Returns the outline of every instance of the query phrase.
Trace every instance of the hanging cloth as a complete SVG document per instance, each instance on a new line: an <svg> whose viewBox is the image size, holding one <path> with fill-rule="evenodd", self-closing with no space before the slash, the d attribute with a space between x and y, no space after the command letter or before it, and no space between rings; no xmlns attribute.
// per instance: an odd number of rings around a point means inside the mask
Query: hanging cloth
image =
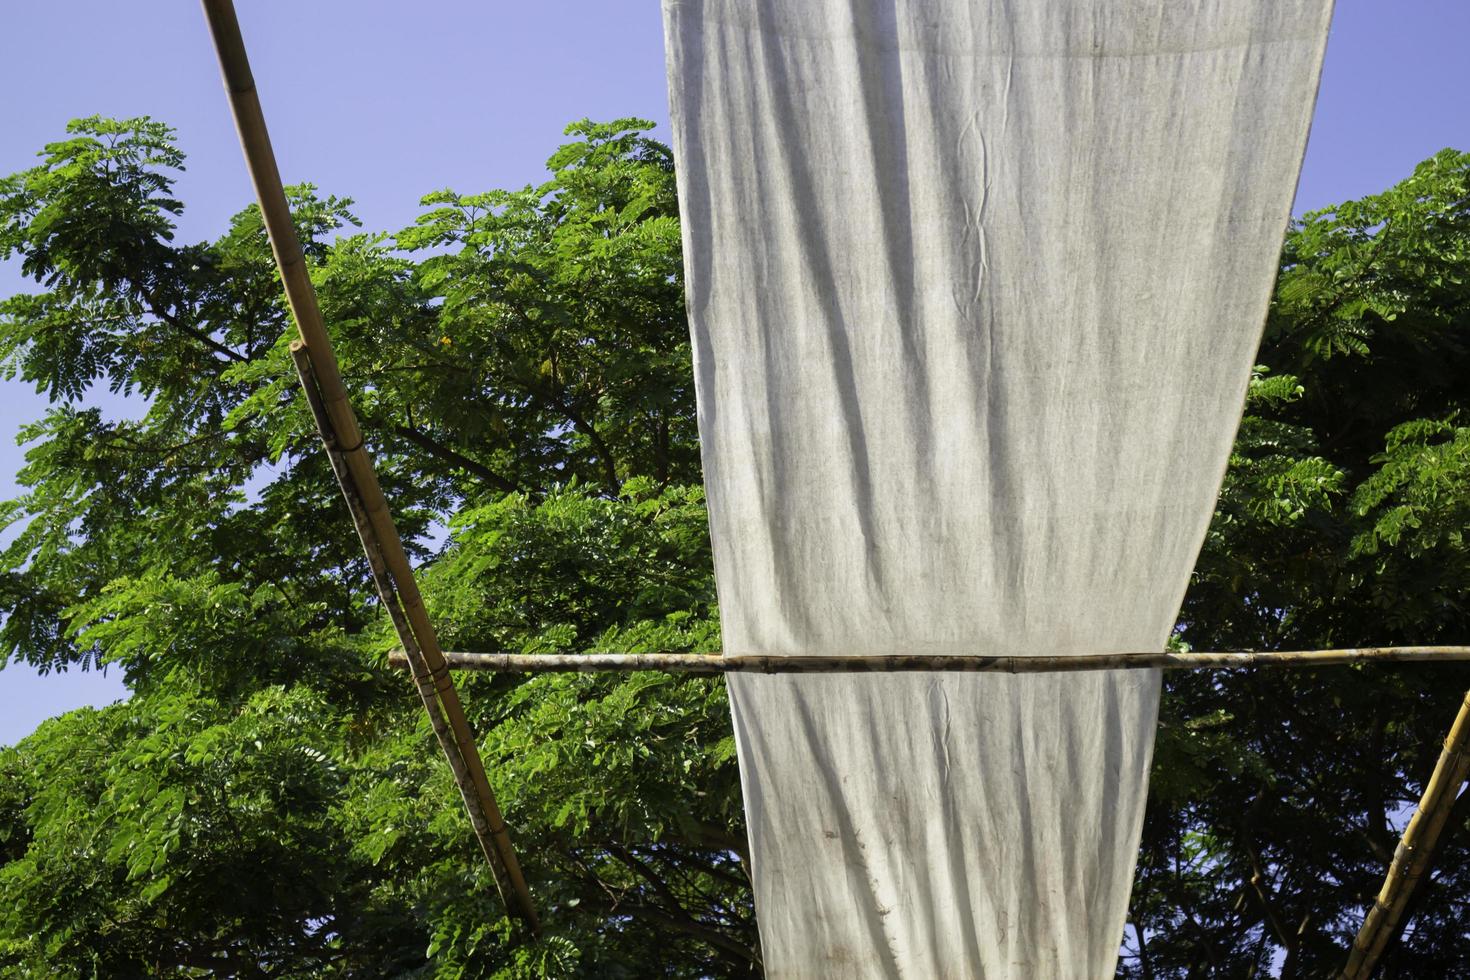
<svg viewBox="0 0 1470 980"><path fill-rule="evenodd" d="M1213 510L1262 328L1310 120L1330 16L1327 0L663 0L701 436L725 648L728 654L1080 654L1163 649ZM768 977L1107 977L1115 969L1142 820L1160 680L1156 671L1017 676L949 674L733 675L729 682L749 828L756 907Z"/></svg>

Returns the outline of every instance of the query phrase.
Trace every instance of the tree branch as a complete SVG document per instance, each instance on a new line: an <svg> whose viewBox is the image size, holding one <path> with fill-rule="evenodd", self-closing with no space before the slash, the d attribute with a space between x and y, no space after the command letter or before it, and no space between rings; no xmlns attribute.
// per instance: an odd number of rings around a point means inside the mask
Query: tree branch
<svg viewBox="0 0 1470 980"><path fill-rule="evenodd" d="M572 423L575 430L583 434L591 443L602 466L604 479L611 491L615 494L619 491L621 485L616 473L615 462L613 454L592 423L575 410L565 400L558 398L550 397L545 399L562 413Z"/></svg>
<svg viewBox="0 0 1470 980"><path fill-rule="evenodd" d="M759 963L759 958L753 950L717 929L703 924L686 916L681 917L672 915L654 906L636 904L621 906L618 911L655 922L700 940L717 949L737 957L743 962L752 964Z"/></svg>
<svg viewBox="0 0 1470 980"><path fill-rule="evenodd" d="M726 829L694 820L680 821L671 839L682 839L694 847L724 851L735 853L744 863L749 861L748 841L744 834L733 833Z"/></svg>
<svg viewBox="0 0 1470 980"><path fill-rule="evenodd" d="M394 425L392 431L437 458L455 467L465 470L500 491L510 493L518 492L519 488L515 483L495 472L483 464L439 442L419 429L405 425Z"/></svg>
<svg viewBox="0 0 1470 980"><path fill-rule="evenodd" d="M198 341L211 350L239 363L248 363L250 358L221 343L197 328L185 323L175 314L168 312L166 304L161 303L154 292L142 292L143 298L147 303L150 311L157 319L178 331Z"/></svg>
<svg viewBox="0 0 1470 980"><path fill-rule="evenodd" d="M1256 898L1271 932L1275 934L1277 940L1290 954L1295 944L1285 924L1278 913L1273 898L1267 889L1267 881L1264 868L1251 836L1251 829L1248 822L1243 822L1241 839L1251 868L1252 873L1248 881L1252 892ZM1255 815L1252 813L1248 820Z"/></svg>

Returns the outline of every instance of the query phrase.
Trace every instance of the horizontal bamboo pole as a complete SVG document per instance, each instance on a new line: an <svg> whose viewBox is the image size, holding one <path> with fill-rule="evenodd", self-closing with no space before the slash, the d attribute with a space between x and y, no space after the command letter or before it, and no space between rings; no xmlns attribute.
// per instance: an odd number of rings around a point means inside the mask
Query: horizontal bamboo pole
<svg viewBox="0 0 1470 980"><path fill-rule="evenodd" d="M1470 776L1470 694L1467 694L1453 723L1436 766L1425 788L1419 805L1406 828L1393 857L1383 885L1356 938L1342 976L1346 980L1365 980L1372 975L1390 939L1398 933L1402 916L1414 891L1428 872L1435 849L1457 796Z"/></svg>
<svg viewBox="0 0 1470 980"><path fill-rule="evenodd" d="M596 653L588 654L537 654L525 655L445 651L444 656L450 669L515 673L604 672L660 671L670 673L709 675L733 673L989 672L1014 674L1124 669L1223 669L1268 666L1309 667L1364 663L1440 663L1470 661L1470 646L1405 646L1297 651L1261 652L1119 653L1058 656L903 655L785 656L661 653L639 654ZM390 656L391 663L402 668L407 662L400 650Z"/></svg>

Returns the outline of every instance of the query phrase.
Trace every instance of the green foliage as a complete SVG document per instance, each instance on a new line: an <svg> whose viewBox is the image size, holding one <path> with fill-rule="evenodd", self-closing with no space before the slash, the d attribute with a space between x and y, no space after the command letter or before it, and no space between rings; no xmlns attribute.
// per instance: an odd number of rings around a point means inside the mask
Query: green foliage
<svg viewBox="0 0 1470 980"><path fill-rule="evenodd" d="M446 250L423 258L416 269L418 287L441 300L427 345L461 367L451 379L399 374L389 381L407 403L421 399L428 380L440 393L420 416L420 428L455 445L479 444L499 478L497 488L527 490L575 477L613 493L627 477L646 473L658 482L699 482L689 342L684 319L677 208L669 149L639 134L653 124L629 118L606 125L582 121L566 130L581 139L562 148L548 162L554 178L538 187L471 195L442 191L423 199L431 208L414 227L397 235L397 245L410 250ZM484 418L467 423L461 407L472 399Z"/></svg>
<svg viewBox="0 0 1470 980"><path fill-rule="evenodd" d="M700 976L751 972L755 943L736 770L722 686L635 678L472 679L464 694L546 918L546 936L528 943L504 913L411 688L382 662L393 642L298 391L286 347L290 327L257 210L245 208L215 242L175 244L172 180L184 161L159 123L86 119L0 188L0 252L19 259L39 291L0 304L0 366L51 396L53 409L26 428L22 494L2 507L15 538L0 556L3 655L51 670L106 662L122 670L135 696L126 704L55 720L0 759L0 974L27 976ZM633 121L574 125L543 186L474 196L431 195L422 221L397 236L350 233L349 202L295 187L290 200L331 332L401 528L422 560L426 595L452 644L506 649L716 649L719 641L697 449L670 153ZM141 419L113 419L80 403L96 384L143 399Z"/></svg>
<svg viewBox="0 0 1470 980"><path fill-rule="evenodd" d="M625 623L667 617L672 621L713 622L714 590L702 487L671 487L660 490L646 477L626 482L617 498L598 497L584 489L555 489L536 503L517 493L461 510L452 521L450 546L428 574L427 587L435 620L444 623L444 641L460 648L541 651L579 648L598 643L603 634Z"/></svg>
<svg viewBox="0 0 1470 980"><path fill-rule="evenodd" d="M370 965L382 955L382 943L371 934L386 909L374 902L334 825L332 809L342 801L345 776L333 714L319 692L266 686L242 702L229 706L205 697L143 697L96 712L80 711L47 723L17 748L5 750L6 796L26 843L0 869L0 969L8 975L60 976L251 975L281 967L293 976L347 957Z"/></svg>
<svg viewBox="0 0 1470 980"><path fill-rule="evenodd" d="M1470 379L1470 154L1443 151L1387 192L1306 216L1289 234L1257 372L1214 519L1181 614L1179 640L1197 649L1301 649L1359 645L1464 643L1470 635L1470 555L1464 532L1470 521ZM1423 788L1470 677L1465 667L1356 668L1168 675L1149 814L1134 893L1126 976L1266 975L1325 976L1342 967L1347 947L1380 885L1404 821ZM1432 879L1420 887L1409 931L1389 948L1384 977L1452 976L1470 971L1466 950L1470 801L1468 794L1455 807Z"/></svg>
<svg viewBox="0 0 1470 980"><path fill-rule="evenodd" d="M506 916L411 687L384 663L393 642L296 386L286 347L290 327L257 210L245 208L215 242L175 243L173 179L184 160L158 122L87 119L42 152L38 166L0 181L0 253L19 259L37 291L0 301L0 367L49 395L52 409L28 426L20 496L0 506L13 540L0 554L0 655L50 669L115 664L134 691L130 702L60 717L0 755L0 972L7 976L540 977L750 976L760 974L734 747L722 683L644 675L467 676L463 697L546 923L535 941ZM291 204L344 373L446 646L482 650L714 650L720 645L696 435L672 158L638 120L574 124L539 187L426 197L423 218L397 235L355 232L349 202L294 187ZM1468 156L1443 152L1387 193L1308 216L1292 231L1244 421L1176 638L1178 646L1263 649L1466 639L1470 489ZM1372 896L1470 670L1354 669L1170 677L1122 975L1147 977L1330 972ZM1391 976L1463 974L1469 870L1463 801L1410 934L1389 953ZM147 408L138 419L111 418L83 403L96 385L134 394Z"/></svg>

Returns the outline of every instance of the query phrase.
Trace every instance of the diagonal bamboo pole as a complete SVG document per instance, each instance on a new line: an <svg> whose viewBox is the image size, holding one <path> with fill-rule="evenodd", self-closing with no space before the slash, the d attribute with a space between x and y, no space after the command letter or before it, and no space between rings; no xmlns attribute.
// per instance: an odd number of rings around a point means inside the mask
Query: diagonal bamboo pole
<svg viewBox="0 0 1470 980"><path fill-rule="evenodd" d="M1470 646L1432 646L1267 652L1127 653L1056 656L920 655L783 656L657 653L643 654L514 654L444 652L449 669L525 673L658 671L702 675L733 673L831 673L932 671L937 672L988 672L1013 674L1123 669L1224 669L1265 666L1306 667L1367 663L1438 663L1470 661ZM402 652L394 652L389 661L400 667L407 662Z"/></svg>
<svg viewBox="0 0 1470 980"><path fill-rule="evenodd" d="M361 528L369 561L379 561L391 589L385 604L399 609L393 620L421 682L420 692L431 719L443 720L434 730L453 769L479 842L496 874L511 885L506 904L535 930L540 927L530 894L419 590L363 441L320 312L284 192L232 0L203 0L203 6L257 199L306 356L299 364L308 367L317 402L314 406L345 473L344 492L361 513Z"/></svg>
<svg viewBox="0 0 1470 980"><path fill-rule="evenodd" d="M1342 977L1346 980L1365 980L1372 975L1390 939L1397 934L1403 912L1416 888L1427 874L1437 843L1460 789L1470 777L1470 694L1467 694L1454 721L1437 764L1425 788L1418 808L1412 817L1395 852L1383 885L1354 942Z"/></svg>
<svg viewBox="0 0 1470 980"><path fill-rule="evenodd" d="M392 578L386 567L357 489L330 426L305 346L298 339L290 348L306 398L368 560L374 584L400 639L413 654L404 657L424 706L433 732L445 751L455 781L481 846L494 875L497 888L503 901L516 890L496 852L485 845L493 840L494 832L476 796L474 781L455 742L434 682L401 607Z"/></svg>

